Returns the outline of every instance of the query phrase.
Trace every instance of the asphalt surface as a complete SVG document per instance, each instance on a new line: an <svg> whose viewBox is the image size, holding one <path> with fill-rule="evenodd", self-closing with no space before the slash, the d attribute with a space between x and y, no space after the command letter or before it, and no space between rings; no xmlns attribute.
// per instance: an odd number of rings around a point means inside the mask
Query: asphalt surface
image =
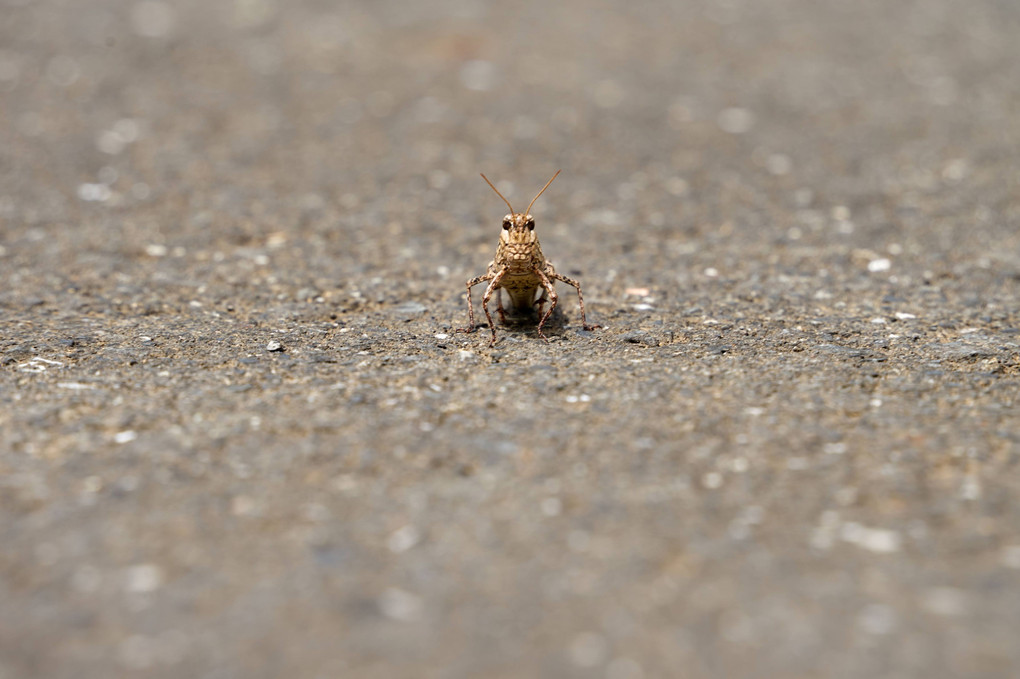
<svg viewBox="0 0 1020 679"><path fill-rule="evenodd" d="M1020 75L1020 6L1013 2L769 0L562 3L3 0L0 10L0 677L606 677L1014 677L1020 675ZM515 206L523 206L557 168L562 174L532 209L545 254L582 285L593 332L581 330L574 292L564 285L546 344L525 324L465 336L464 284L492 259L505 206L477 175L484 171Z"/></svg>

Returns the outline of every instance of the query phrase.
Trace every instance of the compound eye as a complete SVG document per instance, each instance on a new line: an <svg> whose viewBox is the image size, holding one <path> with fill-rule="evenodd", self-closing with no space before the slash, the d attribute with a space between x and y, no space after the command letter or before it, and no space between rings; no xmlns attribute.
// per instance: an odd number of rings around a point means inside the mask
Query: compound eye
<svg viewBox="0 0 1020 679"><path fill-rule="evenodd" d="M503 230L509 230L511 227L511 221L508 219L504 219L502 226Z"/></svg>
<svg viewBox="0 0 1020 679"><path fill-rule="evenodd" d="M526 226L529 231L534 230L535 226L535 221L532 219L528 219L526 223Z"/></svg>

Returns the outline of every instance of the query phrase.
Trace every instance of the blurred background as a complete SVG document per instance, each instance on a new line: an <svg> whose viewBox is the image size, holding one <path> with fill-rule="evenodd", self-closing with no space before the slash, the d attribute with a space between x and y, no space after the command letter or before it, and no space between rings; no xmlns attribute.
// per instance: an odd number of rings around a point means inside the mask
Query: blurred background
<svg viewBox="0 0 1020 679"><path fill-rule="evenodd" d="M200 676L205 677L1014 677L1020 670L1016 308L1020 261L1020 6L1012 0L659 0L542 2L254 0L0 0L0 618L0 677ZM519 210L559 168L564 171L533 209L546 255L583 284L594 334L577 333L576 300L560 289L566 320L549 346L520 331L486 354L483 337L452 334L464 322L463 283L491 260L505 206L477 176L483 171Z"/></svg>
<svg viewBox="0 0 1020 679"><path fill-rule="evenodd" d="M0 70L4 174L0 216L24 224L103 220L103 229L77 231L92 250L137 243L172 247L185 237L193 248L256 243L300 229L312 260L327 248L348 276L361 271L365 258L387 263L387 275L434 279L437 264L471 276L492 244L501 205L476 175L485 172L522 203L560 166L565 172L541 209L547 230L580 261L611 260L614 270L627 270L627 250L654 241L664 269L698 237L729 241L735 221L750 225L739 247L765 246L792 234L807 240L830 237L829 220L843 221L844 241L876 248L876 233L891 222L904 227L898 245L997 249L982 229L964 228L956 217L983 218L1015 188L1016 169L995 163L1016 152L1018 84L1015 71L1017 12L1010 2L978 2L965 12L952 2L863 3L719 0L556 3L425 2L161 2L4 0ZM953 190L963 179L984 188L980 202ZM921 198L939 205L914 220ZM583 235L601 226L597 240Z"/></svg>

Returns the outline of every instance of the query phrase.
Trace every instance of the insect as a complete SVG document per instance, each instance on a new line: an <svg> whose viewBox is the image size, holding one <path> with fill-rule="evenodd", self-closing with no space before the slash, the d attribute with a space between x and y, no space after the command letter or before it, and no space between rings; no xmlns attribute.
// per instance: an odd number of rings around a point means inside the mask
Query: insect
<svg viewBox="0 0 1020 679"><path fill-rule="evenodd" d="M553 264L544 257L535 230L535 222L530 212L532 206L558 175L558 170L538 193L523 213L516 213L509 202L482 173L482 178L508 205L510 212L503 219L497 251L485 274L467 281L468 327L458 329L458 332L473 332L476 328L470 290L477 284L488 281L482 304L492 335L489 346L494 346L496 339L496 329L487 305L493 294L497 294L497 309L501 323L506 323L506 314L503 306L502 291L507 291L513 313L526 314L537 308L539 319L537 333L543 340L549 341L543 332L543 327L556 307L558 299L552 280L559 280L575 288L578 294L582 325L585 330L592 330L601 326L587 324L582 293L578 282L555 271Z"/></svg>

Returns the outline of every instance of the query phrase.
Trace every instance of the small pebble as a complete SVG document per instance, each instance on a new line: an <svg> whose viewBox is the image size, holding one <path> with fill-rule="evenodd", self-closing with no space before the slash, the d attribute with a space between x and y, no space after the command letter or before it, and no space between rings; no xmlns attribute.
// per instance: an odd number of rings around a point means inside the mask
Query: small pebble
<svg viewBox="0 0 1020 679"><path fill-rule="evenodd" d="M282 344L278 341L273 340L267 343L266 347L265 347L267 351L272 352L278 352L283 350Z"/></svg>
<svg viewBox="0 0 1020 679"><path fill-rule="evenodd" d="M845 541L872 552L877 553L894 553L900 550L902 541L900 534L896 531L869 527L849 521L842 526L840 533L841 538Z"/></svg>
<svg viewBox="0 0 1020 679"><path fill-rule="evenodd" d="M107 185L99 183L84 183L78 186L78 197L82 200L88 202L106 202L112 195L112 191Z"/></svg>
<svg viewBox="0 0 1020 679"><path fill-rule="evenodd" d="M716 121L719 127L725 132L732 134L743 134L749 131L755 125L755 117L754 113L747 109L739 107L731 107L722 110L718 115Z"/></svg>
<svg viewBox="0 0 1020 679"><path fill-rule="evenodd" d="M624 342L649 346L657 346L658 342L656 338L644 331L631 331L620 336L620 340Z"/></svg>
<svg viewBox="0 0 1020 679"><path fill-rule="evenodd" d="M60 382L56 384L58 388L73 390L88 390L95 389L94 385L78 382Z"/></svg>
<svg viewBox="0 0 1020 679"><path fill-rule="evenodd" d="M255 513L257 505L252 497L244 495L238 495L231 499L231 513L235 516L250 516Z"/></svg>
<svg viewBox="0 0 1020 679"><path fill-rule="evenodd" d="M417 528L409 524L393 532L387 539L387 546L391 552L397 554L405 552L409 550L419 543L421 535Z"/></svg>
<svg viewBox="0 0 1020 679"><path fill-rule="evenodd" d="M114 436L114 441L119 444L127 443L136 439L138 434L132 430L126 430L116 433Z"/></svg>
<svg viewBox="0 0 1020 679"><path fill-rule="evenodd" d="M133 566L127 569L126 574L126 588L129 592L136 593L146 593L154 591L160 587L163 583L164 577L162 569L158 565L151 563L146 563Z"/></svg>
<svg viewBox="0 0 1020 679"><path fill-rule="evenodd" d="M398 314L405 315L417 315L425 312L427 308L425 305L418 302L410 301L408 302L404 302L396 306L395 310Z"/></svg>
<svg viewBox="0 0 1020 679"><path fill-rule="evenodd" d="M708 489L715 489L720 488L723 482L723 478L721 474L717 472L708 472L702 478L702 485Z"/></svg>
<svg viewBox="0 0 1020 679"><path fill-rule="evenodd" d="M767 158L765 164L767 171L771 174L778 176L788 175L792 168L792 161L789 156L781 153L774 153Z"/></svg>
<svg viewBox="0 0 1020 679"><path fill-rule="evenodd" d="M422 615L424 607L421 597L401 589L395 588L389 588L378 597L377 604L382 614L391 619L403 622L412 622L419 619Z"/></svg>
<svg viewBox="0 0 1020 679"><path fill-rule="evenodd" d="M969 606L966 595L962 590L948 587L937 587L928 590L922 597L922 604L930 613L941 616L956 616L964 614Z"/></svg>
<svg viewBox="0 0 1020 679"><path fill-rule="evenodd" d="M559 516L562 512L563 505L561 499L554 497L549 497L541 501L541 509L543 514L548 517L552 517Z"/></svg>
<svg viewBox="0 0 1020 679"><path fill-rule="evenodd" d="M945 343L930 345L937 356L944 359L951 360L959 360L981 358L989 358L995 356L995 352L980 346L963 342L951 342Z"/></svg>

